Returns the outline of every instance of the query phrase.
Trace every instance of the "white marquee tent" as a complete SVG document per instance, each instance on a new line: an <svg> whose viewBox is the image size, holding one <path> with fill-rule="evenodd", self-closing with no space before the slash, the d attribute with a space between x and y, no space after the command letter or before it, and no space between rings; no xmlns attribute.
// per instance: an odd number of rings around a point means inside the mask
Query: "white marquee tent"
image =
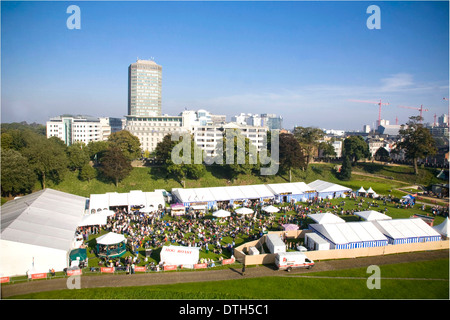
<svg viewBox="0 0 450 320"><path fill-rule="evenodd" d="M80 227L88 226L101 225L106 225L107 223L107 215L99 213L94 213L96 214L87 214L82 217L82 219L78 225Z"/></svg>
<svg viewBox="0 0 450 320"><path fill-rule="evenodd" d="M73 247L76 229L86 210L87 202L86 198L47 188L37 192L6 202L1 208L1 218L0 263L0 275L5 276L24 275L32 266L34 260L34 268L46 271L52 268L58 271L69 266L68 254Z"/></svg>
<svg viewBox="0 0 450 320"><path fill-rule="evenodd" d="M327 224L310 224L310 229L317 233L330 242L330 249L348 249L368 247L384 246L388 244L388 239L376 228L372 222L361 222L335 223Z"/></svg>
<svg viewBox="0 0 450 320"><path fill-rule="evenodd" d="M317 196L322 198L331 197L336 196L334 197L339 197L346 193L347 192L351 192L352 190L353 189L333 183L332 183L320 180L315 180L315 181L308 184L309 187L317 192Z"/></svg>
<svg viewBox="0 0 450 320"><path fill-rule="evenodd" d="M345 220L336 215L329 212L325 212L325 213L312 214L308 214L307 216L319 224L341 223L345 223Z"/></svg>
<svg viewBox="0 0 450 320"><path fill-rule="evenodd" d="M296 182L292 183L287 183L267 184L268 187L273 193L276 197L278 201L283 202L290 202L293 198L296 202L300 201L314 197L315 193L313 189L309 187L306 183L302 182Z"/></svg>
<svg viewBox="0 0 450 320"><path fill-rule="evenodd" d="M437 241L441 240L441 235L434 229L420 218L411 218L407 219L378 220L372 223L389 239L389 244L397 244L412 243L432 241Z"/></svg>
<svg viewBox="0 0 450 320"><path fill-rule="evenodd" d="M103 194L91 194L89 202L89 212L100 212L106 210L108 210L112 207L126 207L129 212L133 206L142 206L146 208L153 208L157 210L159 205L165 207L165 200L162 191L146 192L139 190L134 190L127 193L123 193L111 192Z"/></svg>
<svg viewBox="0 0 450 320"><path fill-rule="evenodd" d="M384 220L388 220L392 219L392 218L384 214L377 211L372 210L368 210L368 211L355 212L354 214L362 218L367 221Z"/></svg>
<svg viewBox="0 0 450 320"><path fill-rule="evenodd" d="M214 207L218 201L231 201L253 199L263 200L262 199L274 198L273 192L264 184L259 185L230 186L224 187L187 188L176 188L172 189L172 193L178 202L182 203L187 207L201 203L206 205L210 208Z"/></svg>
<svg viewBox="0 0 450 320"><path fill-rule="evenodd" d="M433 227L433 229L437 231L439 233L444 237L448 238L449 232L449 218L447 217L442 223Z"/></svg>

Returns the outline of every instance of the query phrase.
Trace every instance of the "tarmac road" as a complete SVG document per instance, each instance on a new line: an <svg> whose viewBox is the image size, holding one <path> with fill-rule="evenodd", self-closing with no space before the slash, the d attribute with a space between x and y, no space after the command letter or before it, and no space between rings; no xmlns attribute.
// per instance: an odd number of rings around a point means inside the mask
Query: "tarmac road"
<svg viewBox="0 0 450 320"><path fill-rule="evenodd" d="M285 276L287 271L279 271L274 269L274 266L270 266L246 267L245 277L241 273L241 269L237 267L228 269L218 270L177 272L164 272L138 273L131 275L110 275L86 276L81 276L81 288L110 287L133 286L142 286L172 284L190 282L196 282L250 278L272 276ZM315 265L311 270L303 269L295 269L289 274L299 274L323 271L345 269L361 267L367 267L371 265L378 265L402 263L407 262L432 260L444 258L449 258L449 250L439 250L437 251L432 251L398 254L337 260L316 261ZM2 298L31 293L36 292L58 290L69 290L67 287L67 278L60 278L56 279L32 281L22 283L2 285L1 290Z"/></svg>

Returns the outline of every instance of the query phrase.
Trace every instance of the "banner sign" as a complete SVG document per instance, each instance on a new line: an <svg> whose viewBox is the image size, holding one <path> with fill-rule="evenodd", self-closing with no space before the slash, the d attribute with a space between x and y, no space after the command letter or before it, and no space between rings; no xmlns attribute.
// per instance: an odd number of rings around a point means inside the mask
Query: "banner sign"
<svg viewBox="0 0 450 320"><path fill-rule="evenodd" d="M197 269L207 268L207 263L202 263L200 264L196 264L195 263L194 268Z"/></svg>
<svg viewBox="0 0 450 320"><path fill-rule="evenodd" d="M40 279L47 278L47 273L35 273L37 274L32 274L31 277L31 279Z"/></svg>
<svg viewBox="0 0 450 320"><path fill-rule="evenodd" d="M67 270L67 275L69 276L78 275L82 275L82 271L81 269L78 269L74 270Z"/></svg>
<svg viewBox="0 0 450 320"><path fill-rule="evenodd" d="M145 266L135 266L135 272L146 272L146 270Z"/></svg>
<svg viewBox="0 0 450 320"><path fill-rule="evenodd" d="M177 269L177 265L165 265L164 267L164 271L168 271L175 270Z"/></svg>
<svg viewBox="0 0 450 320"><path fill-rule="evenodd" d="M230 264L234 263L235 259L226 259L222 260L222 265Z"/></svg>
<svg viewBox="0 0 450 320"><path fill-rule="evenodd" d="M6 283L10 282L10 277L0 277L0 283Z"/></svg>
<svg viewBox="0 0 450 320"><path fill-rule="evenodd" d="M115 269L114 267L101 267L100 269L101 273L114 273Z"/></svg>

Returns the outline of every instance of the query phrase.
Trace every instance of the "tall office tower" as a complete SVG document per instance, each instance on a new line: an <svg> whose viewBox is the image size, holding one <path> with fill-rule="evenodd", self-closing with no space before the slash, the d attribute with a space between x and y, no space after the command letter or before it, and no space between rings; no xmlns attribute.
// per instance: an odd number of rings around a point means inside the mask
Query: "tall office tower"
<svg viewBox="0 0 450 320"><path fill-rule="evenodd" d="M132 63L129 67L128 78L128 115L135 116L161 116L161 100L162 78L162 67L151 60L140 60L138 59L136 63Z"/></svg>

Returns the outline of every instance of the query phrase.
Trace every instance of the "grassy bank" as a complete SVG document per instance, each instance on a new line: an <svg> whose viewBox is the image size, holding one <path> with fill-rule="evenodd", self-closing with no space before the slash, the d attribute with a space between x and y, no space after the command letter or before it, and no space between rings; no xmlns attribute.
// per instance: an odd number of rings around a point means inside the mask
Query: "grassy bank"
<svg viewBox="0 0 450 320"><path fill-rule="evenodd" d="M425 185L442 181L435 178L436 172L431 169L421 169L418 177L413 176L412 169L406 166L382 166L377 164L367 163L358 164L354 169L351 181L342 181L337 178L333 169L335 164L321 163L314 163L309 166L307 170L294 169L292 173L292 181L303 181L307 183L319 179L347 186L355 190L362 186L366 188L371 186L378 194L388 194L390 190L411 185L416 183ZM166 176L160 168L154 167L135 167L127 178L120 182L118 188L111 182L100 178L94 179L89 182L79 180L77 171L67 172L62 182L56 184L48 181L48 187L74 194L87 197L94 193L117 192L126 192L133 190L153 191L155 189L165 189L169 191L173 188L179 188L183 185L178 181ZM231 182L218 166L207 167L206 175L198 180L186 179L186 188L223 186L289 182L288 174L280 172L276 175L270 176L248 175L241 175ZM35 191L40 189L39 185L36 185ZM365 176L364 173L372 176Z"/></svg>
<svg viewBox="0 0 450 320"><path fill-rule="evenodd" d="M367 279L370 275L365 268L359 268L334 271L307 273L308 278L301 275L282 277L265 277L263 281L259 278L246 278L235 280L194 283L180 283L172 285L165 285L134 287L106 288L55 291L38 293L14 297L22 299L449 299L449 259L441 259L441 260L385 265L380 266L381 288L369 290L367 286Z"/></svg>

